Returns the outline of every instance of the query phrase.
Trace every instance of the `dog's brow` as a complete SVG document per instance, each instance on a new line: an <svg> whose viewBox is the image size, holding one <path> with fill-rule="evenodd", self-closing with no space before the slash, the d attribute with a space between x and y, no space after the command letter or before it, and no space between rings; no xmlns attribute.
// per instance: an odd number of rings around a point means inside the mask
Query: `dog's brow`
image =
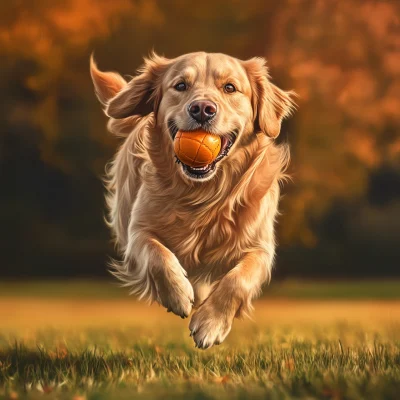
<svg viewBox="0 0 400 400"><path fill-rule="evenodd" d="M185 80L185 81L190 83L194 81L196 77L196 71L192 68L187 68L181 71L180 71L177 69L173 70L178 73L173 77L174 82L175 81L180 80Z"/></svg>
<svg viewBox="0 0 400 400"><path fill-rule="evenodd" d="M242 90L242 80L236 75L238 74L233 71L228 69L226 70L217 70L213 71L212 76L212 80L213 78L215 83L218 87L221 85L228 83L234 84L238 90Z"/></svg>
<svg viewBox="0 0 400 400"><path fill-rule="evenodd" d="M214 80L217 84L231 83L238 87L242 87L242 81L243 81L240 76L239 77L237 73L238 72L227 69L228 70L217 71L213 74Z"/></svg>
<svg viewBox="0 0 400 400"><path fill-rule="evenodd" d="M215 70L213 71L213 75L214 79L218 81L221 80L221 81L233 77L234 73L232 70L228 69L224 69L220 70Z"/></svg>

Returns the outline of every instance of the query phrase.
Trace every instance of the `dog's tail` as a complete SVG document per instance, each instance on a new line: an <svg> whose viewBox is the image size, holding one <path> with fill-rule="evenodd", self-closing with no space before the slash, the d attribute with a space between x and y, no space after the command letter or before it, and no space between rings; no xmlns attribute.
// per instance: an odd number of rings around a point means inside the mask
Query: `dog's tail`
<svg viewBox="0 0 400 400"><path fill-rule="evenodd" d="M92 53L90 60L90 71L94 86L97 97L102 105L106 106L111 99L125 87L127 83L123 77L117 73L113 72L103 72L98 69Z"/></svg>

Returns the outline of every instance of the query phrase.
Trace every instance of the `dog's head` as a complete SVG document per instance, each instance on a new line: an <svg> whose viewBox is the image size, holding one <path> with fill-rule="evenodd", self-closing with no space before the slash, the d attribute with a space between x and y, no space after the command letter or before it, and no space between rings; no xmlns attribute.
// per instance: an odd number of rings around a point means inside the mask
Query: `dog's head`
<svg viewBox="0 0 400 400"><path fill-rule="evenodd" d="M290 114L294 106L292 98L293 93L283 91L270 82L265 60L261 58L254 58L244 61L222 54L211 54L201 52L184 55L174 59L168 59L152 54L145 62L138 75L127 84L122 82L122 77L100 73L92 62L92 75L98 97L106 107L106 114L115 119L122 119L137 115L145 115L153 111L159 128L169 137L171 148L177 130L188 131L204 130L221 136L221 150L216 159L206 167L195 168L182 164L176 166L186 178L197 181L208 180L230 159L226 156L247 143L250 136L260 131L273 138L279 135L282 119Z"/></svg>

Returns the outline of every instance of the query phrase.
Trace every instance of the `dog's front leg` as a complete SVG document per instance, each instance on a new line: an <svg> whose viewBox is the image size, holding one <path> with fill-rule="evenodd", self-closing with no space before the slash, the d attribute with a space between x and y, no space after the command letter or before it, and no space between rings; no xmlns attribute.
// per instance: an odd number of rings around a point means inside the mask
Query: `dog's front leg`
<svg viewBox="0 0 400 400"><path fill-rule="evenodd" d="M260 293L262 284L269 278L273 255L273 249L270 255L265 251L255 251L251 253L247 253L239 263L220 280L209 296L193 315L189 327L192 336L197 347L204 349L208 348L215 344L220 344L230 332L234 317L242 313L246 313L250 311L251 307L251 300Z"/></svg>
<svg viewBox="0 0 400 400"><path fill-rule="evenodd" d="M194 292L184 270L175 255L150 233L137 231L130 235L129 241L125 253L123 268L125 277L123 279L127 285L132 287L132 292L144 297L147 296L158 302L172 312L184 318L189 316L191 312L194 299Z"/></svg>

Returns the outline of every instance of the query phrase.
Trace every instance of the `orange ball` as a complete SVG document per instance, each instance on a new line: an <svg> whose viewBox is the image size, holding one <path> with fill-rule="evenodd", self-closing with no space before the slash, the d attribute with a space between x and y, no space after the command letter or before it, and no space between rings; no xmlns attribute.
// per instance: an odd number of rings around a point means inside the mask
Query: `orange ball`
<svg viewBox="0 0 400 400"><path fill-rule="evenodd" d="M174 151L179 160L190 167L203 167L215 160L219 153L221 148L221 140L220 136L203 131L178 131L174 140Z"/></svg>

